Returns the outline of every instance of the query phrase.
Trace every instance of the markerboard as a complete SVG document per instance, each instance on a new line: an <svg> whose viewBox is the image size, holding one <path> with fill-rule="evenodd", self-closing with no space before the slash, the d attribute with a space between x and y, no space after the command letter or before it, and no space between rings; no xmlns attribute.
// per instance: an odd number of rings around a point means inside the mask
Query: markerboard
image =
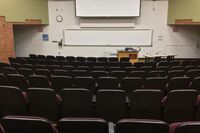
<svg viewBox="0 0 200 133"><path fill-rule="evenodd" d="M135 17L140 15L140 2L141 0L104 0L76 0L76 16L81 17Z"/></svg>
<svg viewBox="0 0 200 133"><path fill-rule="evenodd" d="M92 29L66 29L68 30L64 30L64 43L65 45L78 46L82 45L97 46L151 46L152 44L152 30L147 29L143 29L123 30L114 30L108 29L110 30Z"/></svg>

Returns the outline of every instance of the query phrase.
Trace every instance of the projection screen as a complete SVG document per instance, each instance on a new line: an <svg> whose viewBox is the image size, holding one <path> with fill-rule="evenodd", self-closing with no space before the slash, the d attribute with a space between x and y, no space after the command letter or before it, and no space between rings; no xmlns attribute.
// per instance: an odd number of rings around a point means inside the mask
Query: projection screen
<svg viewBox="0 0 200 133"><path fill-rule="evenodd" d="M76 0L76 16L79 17L135 17L140 15L140 0Z"/></svg>

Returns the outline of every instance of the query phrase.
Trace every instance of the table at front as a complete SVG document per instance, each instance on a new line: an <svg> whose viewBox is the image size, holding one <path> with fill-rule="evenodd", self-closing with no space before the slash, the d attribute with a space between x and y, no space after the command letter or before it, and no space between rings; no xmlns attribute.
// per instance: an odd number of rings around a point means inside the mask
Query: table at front
<svg viewBox="0 0 200 133"><path fill-rule="evenodd" d="M132 63L134 63L138 61L138 52L136 51L118 51L117 54L118 59L120 62L120 59L124 57L127 57L131 60L128 60Z"/></svg>
<svg viewBox="0 0 200 133"><path fill-rule="evenodd" d="M145 59L145 62L151 61L150 60L152 57L155 61L156 57L158 60L161 60L161 58L166 58L168 60L172 60L170 61L174 60L174 57L178 55L144 55Z"/></svg>

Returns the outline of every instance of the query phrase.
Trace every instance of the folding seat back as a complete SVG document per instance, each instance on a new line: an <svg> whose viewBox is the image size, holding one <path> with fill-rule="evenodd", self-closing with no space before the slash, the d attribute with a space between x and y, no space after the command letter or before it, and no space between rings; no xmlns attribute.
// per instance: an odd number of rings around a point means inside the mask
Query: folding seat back
<svg viewBox="0 0 200 133"><path fill-rule="evenodd" d="M96 62L97 60L97 58L95 57L87 57L87 59L86 60L90 62Z"/></svg>
<svg viewBox="0 0 200 133"><path fill-rule="evenodd" d="M83 71L89 72L90 70L91 69L87 66L77 66L76 70L85 70Z"/></svg>
<svg viewBox="0 0 200 133"><path fill-rule="evenodd" d="M45 118L53 122L56 122L59 118L59 107L58 100L55 93L52 89L44 88L30 88L27 90L27 94L29 103L29 107L30 115L33 116L37 116Z"/></svg>
<svg viewBox="0 0 200 133"><path fill-rule="evenodd" d="M75 77L80 76L85 77L89 75L87 71L85 70L72 70L72 77Z"/></svg>
<svg viewBox="0 0 200 133"><path fill-rule="evenodd" d="M59 64L62 68L62 66L67 66L68 65L68 61L62 60L58 60L58 66Z"/></svg>
<svg viewBox="0 0 200 133"><path fill-rule="evenodd" d="M117 57L110 57L109 59L108 57L108 62L118 62L119 61Z"/></svg>
<svg viewBox="0 0 200 133"><path fill-rule="evenodd" d="M196 90L174 90L170 92L169 92L167 96L166 100L164 104L164 118L163 116L164 121L169 122L167 123L180 122L185 121L189 121L193 120L194 116L194 106L195 106L198 93Z"/></svg>
<svg viewBox="0 0 200 133"><path fill-rule="evenodd" d="M122 63L118 62L108 62L108 67L120 67L120 64Z"/></svg>
<svg viewBox="0 0 200 133"><path fill-rule="evenodd" d="M91 71L90 76L94 78L96 80L101 77L105 77L109 75L108 74L106 71Z"/></svg>
<svg viewBox="0 0 200 133"><path fill-rule="evenodd" d="M172 70L168 72L168 80L169 80L175 77L184 77L185 73L184 70Z"/></svg>
<svg viewBox="0 0 200 133"><path fill-rule="evenodd" d="M65 118L61 119L58 123L58 132L61 133L108 133L109 131L107 122L105 120L98 118Z"/></svg>
<svg viewBox="0 0 200 133"><path fill-rule="evenodd" d="M56 60L55 56L51 55L47 55L46 58L48 60Z"/></svg>
<svg viewBox="0 0 200 133"><path fill-rule="evenodd" d="M47 60L46 63L46 65L57 65L58 64L57 60Z"/></svg>
<svg viewBox="0 0 200 133"><path fill-rule="evenodd" d="M62 68L58 65L48 65L47 67L49 71L50 69L50 72L56 69L60 69Z"/></svg>
<svg viewBox="0 0 200 133"><path fill-rule="evenodd" d="M115 77L119 79L120 80L128 76L128 74L124 71L111 71L109 74L110 77Z"/></svg>
<svg viewBox="0 0 200 133"><path fill-rule="evenodd" d="M35 74L37 75L41 75L45 76L49 78L51 75L50 71L47 69L35 69Z"/></svg>
<svg viewBox="0 0 200 133"><path fill-rule="evenodd" d="M56 131L55 129L47 119L42 118L38 117L24 116L7 116L3 118L1 122L4 129L6 133L56 133Z"/></svg>
<svg viewBox="0 0 200 133"><path fill-rule="evenodd" d="M143 62L135 62L133 66L134 66L138 68L139 68L145 65L145 63Z"/></svg>
<svg viewBox="0 0 200 133"><path fill-rule="evenodd" d="M164 93L165 92L165 88L167 83L167 78L163 77L148 77L150 78L146 78L145 83L145 88L148 89L158 89L162 91Z"/></svg>
<svg viewBox="0 0 200 133"><path fill-rule="evenodd" d="M17 74L18 73L16 69L12 67L3 67L3 69L2 70L5 75L10 74Z"/></svg>
<svg viewBox="0 0 200 133"><path fill-rule="evenodd" d="M166 76L166 72L161 70L154 70L150 71L147 75L147 77L165 77Z"/></svg>
<svg viewBox="0 0 200 133"><path fill-rule="evenodd" d="M171 90L184 89L188 89L189 87L190 82L190 78L188 77L175 77L171 79L170 78L167 88L167 92L170 92Z"/></svg>
<svg viewBox="0 0 200 133"><path fill-rule="evenodd" d="M144 84L144 82L142 78L138 77L127 77L123 79L122 78L121 85L121 89L125 91L128 95L133 91L137 89L141 89Z"/></svg>
<svg viewBox="0 0 200 133"><path fill-rule="evenodd" d="M120 120L116 125L116 133L134 133L132 132L137 133L168 133L169 131L169 127L165 122L157 120L153 120L137 119L122 119L124 120Z"/></svg>
<svg viewBox="0 0 200 133"><path fill-rule="evenodd" d="M10 67L10 65L6 63L2 62L0 62L0 69L2 69L4 67Z"/></svg>
<svg viewBox="0 0 200 133"><path fill-rule="evenodd" d="M71 76L70 72L64 69L56 69L52 71L52 75L57 76Z"/></svg>
<svg viewBox="0 0 200 133"><path fill-rule="evenodd" d="M106 62L107 64L107 60L108 61L106 57L98 57L97 60L97 62Z"/></svg>
<svg viewBox="0 0 200 133"><path fill-rule="evenodd" d="M192 80L197 77L200 77L200 70L198 69L196 70L189 70L186 74L187 77L190 77L191 81Z"/></svg>
<svg viewBox="0 0 200 133"><path fill-rule="evenodd" d="M17 63L22 64L26 64L27 63L27 59L22 57L16 57Z"/></svg>
<svg viewBox="0 0 200 133"><path fill-rule="evenodd" d="M86 60L86 58L84 57L78 56L80 57L76 57L76 61L83 62L87 61Z"/></svg>
<svg viewBox="0 0 200 133"><path fill-rule="evenodd" d="M8 82L10 86L15 86L22 90L23 91L28 90L26 89L30 86L28 86L28 82L26 78L22 75L18 74L8 74L7 76Z"/></svg>
<svg viewBox="0 0 200 133"><path fill-rule="evenodd" d="M34 74L35 73L31 70L33 69L27 68L19 68L18 70L19 74L23 75L27 78L29 76Z"/></svg>
<svg viewBox="0 0 200 133"><path fill-rule="evenodd" d="M153 67L151 66L143 66L139 69L142 71L146 71L144 72L148 73L153 70Z"/></svg>
<svg viewBox="0 0 200 133"><path fill-rule="evenodd" d="M34 68L32 64L24 64L23 63L22 68L28 68L32 70L34 69L32 68Z"/></svg>
<svg viewBox="0 0 200 133"><path fill-rule="evenodd" d="M132 66L132 63L130 62L121 62L120 64L121 68L130 67Z"/></svg>
<svg viewBox="0 0 200 133"><path fill-rule="evenodd" d="M197 77L193 79L191 83L189 88L192 89L198 90L200 93L200 77Z"/></svg>
<svg viewBox="0 0 200 133"><path fill-rule="evenodd" d="M170 64L171 68L173 66L179 66L180 65L180 61L171 61Z"/></svg>
<svg viewBox="0 0 200 133"><path fill-rule="evenodd" d="M98 77L97 84L97 88L100 89L118 89L119 87L119 80L117 78L113 77L100 77L99 79Z"/></svg>
<svg viewBox="0 0 200 133"><path fill-rule="evenodd" d="M34 69L47 69L47 66L42 64L36 64L34 67Z"/></svg>
<svg viewBox="0 0 200 133"><path fill-rule="evenodd" d="M39 59L43 59L46 60L46 56L44 55L37 55L38 60Z"/></svg>
<svg viewBox="0 0 200 133"><path fill-rule="evenodd" d="M46 63L46 59L38 59L36 60L35 61L35 65L46 65L47 61Z"/></svg>
<svg viewBox="0 0 200 133"><path fill-rule="evenodd" d="M145 62L145 66L151 66L154 70L156 68L157 62L153 61L148 61L150 62Z"/></svg>
<svg viewBox="0 0 200 133"><path fill-rule="evenodd" d="M72 62L68 62L68 65L75 67L77 67L79 64L79 62L73 61Z"/></svg>
<svg viewBox="0 0 200 133"><path fill-rule="evenodd" d="M199 133L200 131L200 122L198 121L192 121L190 122L184 122L174 123L170 125L170 133Z"/></svg>
<svg viewBox="0 0 200 133"><path fill-rule="evenodd" d="M133 71L138 71L140 69L134 66L130 66L132 67L125 67L124 70L128 73L132 72Z"/></svg>
<svg viewBox="0 0 200 133"><path fill-rule="evenodd" d="M10 63L11 67L15 68L17 71L17 69L22 67L22 65L18 63L11 63L11 65Z"/></svg>
<svg viewBox="0 0 200 133"><path fill-rule="evenodd" d="M161 70L166 72L167 74L170 68L169 67L169 66L157 66L156 70Z"/></svg>
<svg viewBox="0 0 200 133"><path fill-rule="evenodd" d="M38 75L30 75L28 78L29 83L29 87L33 87L44 88L51 88L51 86L49 80L46 76Z"/></svg>
<svg viewBox="0 0 200 133"><path fill-rule="evenodd" d="M87 58L85 62L82 62L83 67L84 66L89 66L87 67L92 68L94 66L94 62L87 61Z"/></svg>
<svg viewBox="0 0 200 133"><path fill-rule="evenodd" d="M124 70L119 66L114 67L110 66L112 67L108 67L108 72L110 73L112 71L119 71Z"/></svg>
<svg viewBox="0 0 200 133"><path fill-rule="evenodd" d="M24 97L21 91L21 89L20 91L17 87L5 86L0 86L0 112L2 116L11 115L27 115L28 113L26 105L26 102Z"/></svg>
<svg viewBox="0 0 200 133"><path fill-rule="evenodd" d="M0 85L8 85L8 82L6 76L4 74L0 73Z"/></svg>
<svg viewBox="0 0 200 133"><path fill-rule="evenodd" d="M195 65L196 66L200 65L200 60L193 60L192 62L191 60L191 65Z"/></svg>
<svg viewBox="0 0 200 133"><path fill-rule="evenodd" d="M36 64L36 60L38 59L34 59L28 58L27 61L28 65L29 64L35 65Z"/></svg>
<svg viewBox="0 0 200 133"><path fill-rule="evenodd" d="M169 69L174 70L183 70L185 69L181 66L171 66L171 68Z"/></svg>
<svg viewBox="0 0 200 133"><path fill-rule="evenodd" d="M162 62L158 62L157 66L169 66L169 62L167 61L160 61Z"/></svg>
<svg viewBox="0 0 200 133"><path fill-rule="evenodd" d="M14 63L18 63L17 62L16 58L12 57L9 57L8 59L10 64Z"/></svg>
<svg viewBox="0 0 200 133"><path fill-rule="evenodd" d="M155 58L154 56L154 61L159 62L162 60L160 56L156 56Z"/></svg>
<svg viewBox="0 0 200 133"><path fill-rule="evenodd" d="M81 88L88 89L93 95L95 92L95 80L91 77L75 77L74 79L74 83L76 88Z"/></svg>
<svg viewBox="0 0 200 133"><path fill-rule="evenodd" d="M120 62L129 62L130 58L128 57L122 57L121 59L120 57Z"/></svg>
<svg viewBox="0 0 200 133"><path fill-rule="evenodd" d="M197 69L197 67L193 65L188 65L184 67L184 70L187 74L188 71Z"/></svg>
<svg viewBox="0 0 200 133"><path fill-rule="evenodd" d="M72 72L72 71L74 67L69 65L66 65L62 66L62 69L64 69L68 71L68 72Z"/></svg>
<svg viewBox="0 0 200 133"><path fill-rule="evenodd" d="M56 93L59 93L62 89L67 88L72 88L73 87L73 83L72 78L71 78L67 76L52 76L51 79L52 87Z"/></svg>
<svg viewBox="0 0 200 133"><path fill-rule="evenodd" d="M65 57L63 56L56 56L56 60L59 61L65 61Z"/></svg>
<svg viewBox="0 0 200 133"><path fill-rule="evenodd" d="M69 88L67 89L63 89L60 94L62 99L61 108L61 117L91 117L91 102L92 96L90 92L86 89Z"/></svg>
<svg viewBox="0 0 200 133"><path fill-rule="evenodd" d="M106 67L104 66L93 66L91 69L91 71L106 71Z"/></svg>
<svg viewBox="0 0 200 133"><path fill-rule="evenodd" d="M96 62L95 61L94 66L101 66L106 67L107 66L107 62Z"/></svg>
<svg viewBox="0 0 200 133"><path fill-rule="evenodd" d="M161 119L161 102L163 94L160 90L140 89L142 90L136 90L131 93L130 98L130 116L131 118L144 119Z"/></svg>
<svg viewBox="0 0 200 133"><path fill-rule="evenodd" d="M37 55L35 54L29 54L29 57L32 59L37 59Z"/></svg>
<svg viewBox="0 0 200 133"><path fill-rule="evenodd" d="M66 61L71 62L76 60L77 59L73 56L66 56L65 60L66 58Z"/></svg>
<svg viewBox="0 0 200 133"><path fill-rule="evenodd" d="M110 122L116 122L121 119L127 117L127 111L126 96L124 91L122 90L98 90L96 96L96 116L104 119Z"/></svg>
<svg viewBox="0 0 200 133"><path fill-rule="evenodd" d="M144 71L133 71L129 73L128 76L129 77L139 77L143 79L146 77L146 72Z"/></svg>

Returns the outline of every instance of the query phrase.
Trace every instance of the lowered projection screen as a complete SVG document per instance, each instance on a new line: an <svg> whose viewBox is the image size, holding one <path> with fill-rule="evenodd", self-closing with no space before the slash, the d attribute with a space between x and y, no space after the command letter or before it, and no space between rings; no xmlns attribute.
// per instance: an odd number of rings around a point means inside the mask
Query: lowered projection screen
<svg viewBox="0 0 200 133"><path fill-rule="evenodd" d="M76 0L76 16L81 17L135 17L140 15L140 0Z"/></svg>

